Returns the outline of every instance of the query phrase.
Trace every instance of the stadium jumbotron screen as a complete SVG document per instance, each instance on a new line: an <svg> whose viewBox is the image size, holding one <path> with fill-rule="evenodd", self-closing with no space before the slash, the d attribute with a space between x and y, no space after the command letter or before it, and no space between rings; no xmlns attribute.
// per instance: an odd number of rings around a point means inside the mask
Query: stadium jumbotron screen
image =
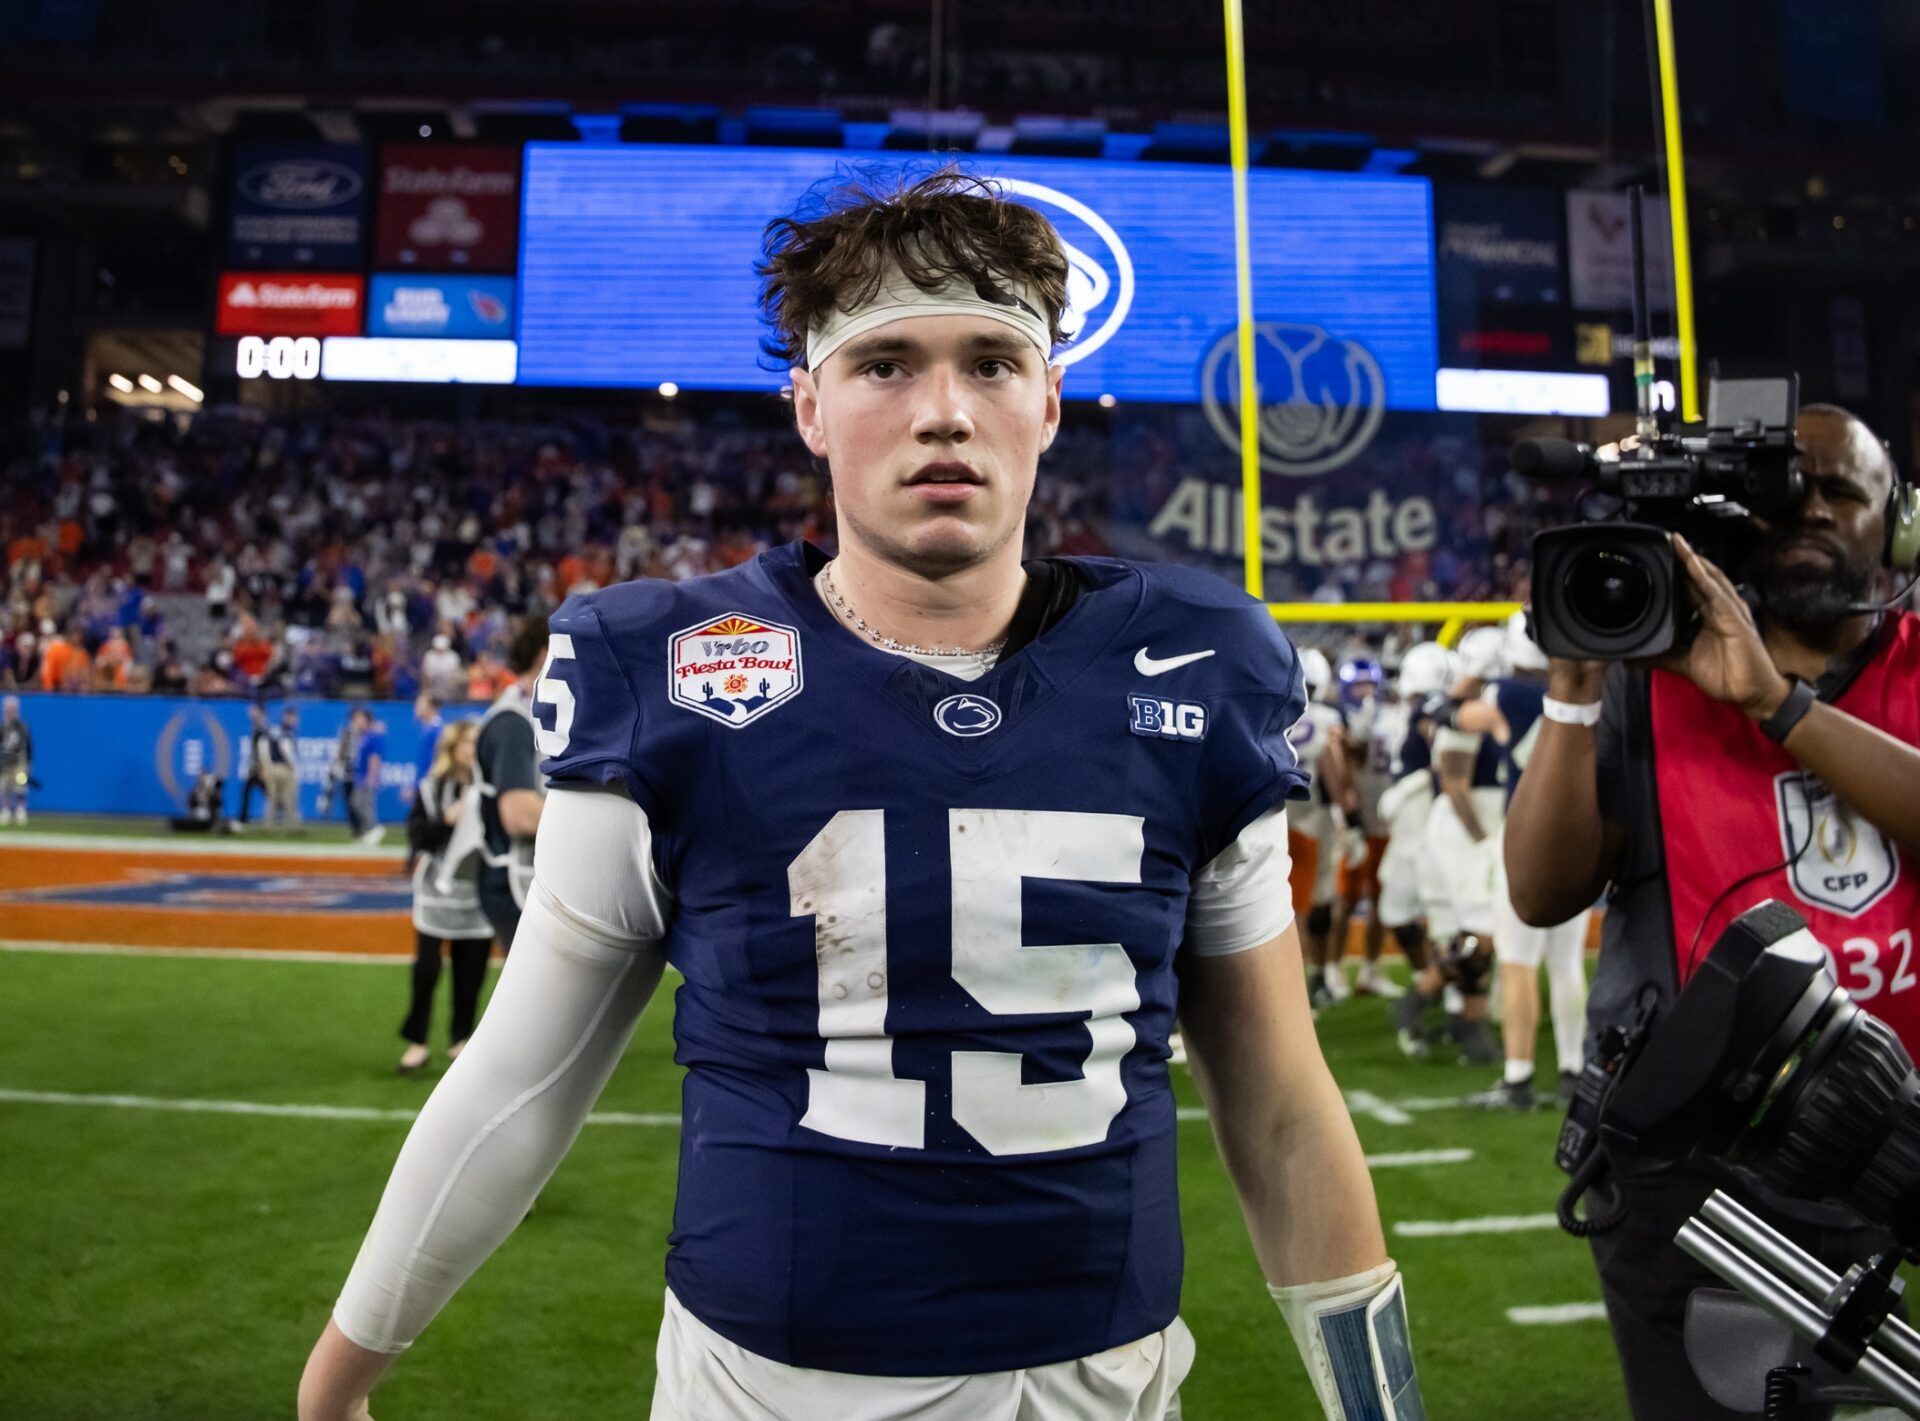
<svg viewBox="0 0 1920 1421"><path fill-rule="evenodd" d="M807 188L855 164L843 151L594 146L529 144L523 185L518 384L639 387L671 382L684 389L775 390L786 375L763 366L753 267L766 220L791 210ZM1231 186L1221 167L996 156L967 165L1045 211L1073 250L1075 315L1085 324L1067 357L1069 397L1194 402L1220 342L1231 344L1236 314ZM1433 410L1438 365L1430 185L1422 178L1258 169L1249 175L1256 315L1260 322L1314 328L1372 354L1392 409Z"/></svg>

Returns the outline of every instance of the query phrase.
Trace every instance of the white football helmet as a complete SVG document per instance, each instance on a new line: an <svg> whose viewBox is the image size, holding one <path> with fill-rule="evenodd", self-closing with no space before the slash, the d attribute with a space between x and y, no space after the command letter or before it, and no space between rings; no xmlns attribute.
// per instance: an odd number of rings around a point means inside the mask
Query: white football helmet
<svg viewBox="0 0 1920 1421"><path fill-rule="evenodd" d="M1528 632L1526 611L1522 610L1514 612L1506 623L1506 638L1505 655L1509 668L1516 671L1526 670L1539 671L1547 669L1548 658Z"/></svg>
<svg viewBox="0 0 1920 1421"><path fill-rule="evenodd" d="M1461 675L1484 681L1494 679L1504 674L1506 667L1505 657L1507 634L1504 627L1485 626L1474 628L1462 637L1458 650L1458 668Z"/></svg>
<svg viewBox="0 0 1920 1421"><path fill-rule="evenodd" d="M1317 649L1309 647L1300 650L1298 656L1305 686L1310 700L1323 700L1333 682L1333 673L1331 665L1325 654Z"/></svg>
<svg viewBox="0 0 1920 1421"><path fill-rule="evenodd" d="M1428 641L1410 648L1402 659L1397 687L1403 699L1416 700L1448 691L1456 678L1457 672L1454 654L1438 642Z"/></svg>

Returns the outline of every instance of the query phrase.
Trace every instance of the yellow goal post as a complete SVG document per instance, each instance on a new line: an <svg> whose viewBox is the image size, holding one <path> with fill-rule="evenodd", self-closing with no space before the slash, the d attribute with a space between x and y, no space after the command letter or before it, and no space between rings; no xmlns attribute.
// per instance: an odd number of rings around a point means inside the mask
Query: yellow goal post
<svg viewBox="0 0 1920 1421"><path fill-rule="evenodd" d="M1281 624L1370 625L1417 622L1441 625L1435 639L1447 646L1453 646L1468 627L1483 623L1502 623L1523 605L1514 601L1456 602L1369 602L1332 603L1310 602L1267 603L1270 614Z"/></svg>

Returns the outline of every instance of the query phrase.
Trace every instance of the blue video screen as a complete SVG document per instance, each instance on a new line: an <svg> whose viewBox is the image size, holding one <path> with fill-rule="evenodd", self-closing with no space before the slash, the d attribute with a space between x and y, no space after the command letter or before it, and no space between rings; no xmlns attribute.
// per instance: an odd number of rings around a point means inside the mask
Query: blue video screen
<svg viewBox="0 0 1920 1421"><path fill-rule="evenodd" d="M765 367L754 270L766 222L793 211L809 188L852 171L899 170L903 163L873 163L825 150L531 144L526 153L518 325L521 385L645 387L671 381L686 389L777 390L787 375ZM1076 341L1064 350L1067 397L1190 403L1231 379L1237 307L1230 171L1214 166L981 155L965 165L1053 219L1070 251ZM1260 371L1263 404L1281 400L1287 383L1315 402L1377 372L1388 408L1434 409L1438 350L1430 185L1424 178L1258 169L1249 174L1255 315L1262 328ZM1353 393L1370 404L1379 392Z"/></svg>

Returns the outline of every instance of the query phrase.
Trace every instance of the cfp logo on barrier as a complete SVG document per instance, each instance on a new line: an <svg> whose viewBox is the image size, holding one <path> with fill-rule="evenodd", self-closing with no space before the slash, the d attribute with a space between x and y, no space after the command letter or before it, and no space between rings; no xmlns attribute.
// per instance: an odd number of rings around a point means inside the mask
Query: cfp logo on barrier
<svg viewBox="0 0 1920 1421"><path fill-rule="evenodd" d="M204 707L190 706L175 712L165 725L155 744L155 773L171 801L183 801L194 780L204 771L210 770L223 781L231 775L234 763L231 739L217 717Z"/></svg>
<svg viewBox="0 0 1920 1421"><path fill-rule="evenodd" d="M1135 272L1130 256L1116 230L1092 208L1060 190L1024 179L996 176L991 180L1004 193L1042 210L1060 234L1069 264L1067 309L1061 317L1062 333L1071 343L1057 355L1057 363L1067 367L1089 356L1116 335L1131 309L1135 290Z"/></svg>
<svg viewBox="0 0 1920 1421"><path fill-rule="evenodd" d="M1321 327L1309 324L1264 322L1255 327L1255 365L1261 470L1268 473L1299 477L1319 475L1349 464L1371 443L1383 420L1386 402L1384 376L1374 355L1356 341L1339 339ZM1207 419L1221 439L1237 454L1240 449L1240 378L1237 330L1229 329L1213 344L1201 366L1201 399Z"/></svg>
<svg viewBox="0 0 1920 1421"><path fill-rule="evenodd" d="M1194 742L1204 739L1208 722L1207 709L1202 703L1168 700L1134 694L1129 696L1130 720L1129 728L1133 733L1150 738Z"/></svg>

